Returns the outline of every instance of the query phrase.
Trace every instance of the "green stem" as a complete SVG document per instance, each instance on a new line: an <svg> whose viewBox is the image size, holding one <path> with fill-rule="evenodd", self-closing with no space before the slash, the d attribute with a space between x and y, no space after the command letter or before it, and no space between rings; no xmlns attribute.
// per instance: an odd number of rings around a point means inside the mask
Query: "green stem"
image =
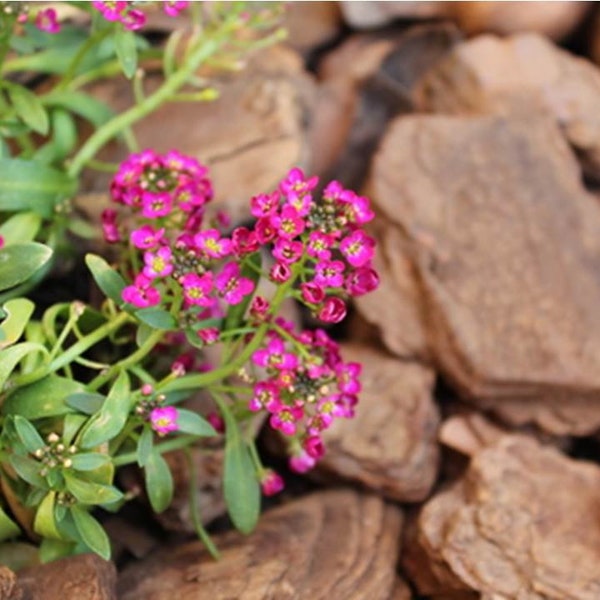
<svg viewBox="0 0 600 600"><path fill-rule="evenodd" d="M219 36L202 42L192 53L184 66L169 78L152 94L145 98L143 102L116 116L96 131L84 144L74 158L68 169L68 175L75 178L83 169L89 160L93 158L99 150L111 139L136 122L152 112L165 102L185 84L188 78L199 66L203 61L216 52L225 37L223 33Z"/></svg>
<svg viewBox="0 0 600 600"><path fill-rule="evenodd" d="M184 451L186 455L189 471L189 486L190 512L194 528L197 534L213 558L218 561L220 554L209 535L204 528L199 514L198 505L199 505L197 472L193 462L192 454L189 447L186 447Z"/></svg>
<svg viewBox="0 0 600 600"><path fill-rule="evenodd" d="M66 350L59 356L50 362L50 364L44 365L32 372L22 375L14 379L14 386L17 387L32 383L64 367L72 362L90 348L125 324L131 317L126 313L120 313L115 319L104 324L91 333L87 335Z"/></svg>
<svg viewBox="0 0 600 600"><path fill-rule="evenodd" d="M162 454L187 447L198 440L198 436L192 435L187 435L174 438L155 445L155 449ZM123 466L137 462L137 451L133 451L114 457L112 462L115 467Z"/></svg>

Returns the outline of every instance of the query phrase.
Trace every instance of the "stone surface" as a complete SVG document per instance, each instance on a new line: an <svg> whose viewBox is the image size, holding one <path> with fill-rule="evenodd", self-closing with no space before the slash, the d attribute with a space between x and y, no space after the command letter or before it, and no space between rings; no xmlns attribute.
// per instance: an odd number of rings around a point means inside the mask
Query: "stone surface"
<svg viewBox="0 0 600 600"><path fill-rule="evenodd" d="M292 166L306 166L309 161L307 138L307 127L314 94L314 85L311 78L304 70L300 56L289 48L277 46L254 54L244 71L216 80L216 86L221 96L216 102L204 102L168 104L152 114L134 128L141 146L164 152L174 148L198 158L209 166L215 189L215 205L229 209L236 221L249 216L248 200L257 193L271 191ZM103 83L88 91L118 111L132 103L130 82L116 81ZM105 174L87 173L86 190L107 190L109 178ZM104 154L103 158L115 161L123 159L126 151L113 145ZM147 87L151 89L161 82L158 76L148 75Z"/></svg>
<svg viewBox="0 0 600 600"><path fill-rule="evenodd" d="M364 0L354 1L341 1L342 13L346 22L351 26L358 29L367 29L387 25L397 19L426 19L444 16L447 10L444 2L426 1L388 2L382 1Z"/></svg>
<svg viewBox="0 0 600 600"><path fill-rule="evenodd" d="M420 106L423 110L456 114L493 113L508 114L517 110L539 111L550 115L560 127L569 142L579 154L587 174L596 179L600 177L600 72L596 66L584 59L576 57L558 48L542 36L534 34L521 34L503 39L490 35L484 35L458 45L447 57L430 70L420 83Z"/></svg>
<svg viewBox="0 0 600 600"><path fill-rule="evenodd" d="M322 45L330 42L338 36L342 27L341 11L338 2L326 1L319 2L298 1L285 4L285 13L283 24L287 32L286 42L299 52L309 52Z"/></svg>
<svg viewBox="0 0 600 600"><path fill-rule="evenodd" d="M7 567L0 565L0 600L22 600L23 596L22 589L18 586L17 579L17 575Z"/></svg>
<svg viewBox="0 0 600 600"><path fill-rule="evenodd" d="M268 600L371 599L391 600L396 581L395 566L398 557L401 515L397 508L385 505L379 498L342 490L314 494L275 509L262 516L256 531L246 538L232 531L214 538L222 554L220 561L213 561L198 542L160 551L149 559L128 567L121 576L118 587L120 600L192 600L261 599Z"/></svg>
<svg viewBox="0 0 600 600"><path fill-rule="evenodd" d="M433 399L434 371L415 363L404 362L372 348L356 345L347 345L342 348L344 360L363 364L361 379L363 386L355 419L338 419L324 435L327 451L317 468L317 474L330 482L332 477L354 481L393 500L412 502L423 500L429 493L437 475L439 456L437 440L438 412Z"/></svg>
<svg viewBox="0 0 600 600"><path fill-rule="evenodd" d="M600 469L596 465L573 460L525 436L507 435L476 453L464 478L452 487L429 500L420 513L407 543L403 564L421 594L432 595L476 591L484 600L594 600L600 596L600 502L597 491L600 484Z"/></svg>
<svg viewBox="0 0 600 600"><path fill-rule="evenodd" d="M93 554L82 554L20 571L18 575L18 583L23 591L23 600L116 600L116 570L114 564L106 561Z"/></svg>
<svg viewBox="0 0 600 600"><path fill-rule="evenodd" d="M394 224L411 245L423 295L424 319L431 351L445 375L461 393L487 407L518 406L541 426L557 433L590 433L600 426L600 325L597 308L600 304L600 205L582 186L578 166L556 127L547 119L531 115L527 118L414 116L394 121L374 162L370 193L387 221ZM546 405L552 419L526 407L529 401Z"/></svg>
<svg viewBox="0 0 600 600"><path fill-rule="evenodd" d="M590 8L590 3L574 1L554 1L528 2L520 1L507 3L500 1L483 1L469 2L447 2L447 15L456 21L467 34L472 35L484 32L492 32L506 35L514 33L527 31L540 33L554 40L560 40L573 31Z"/></svg>

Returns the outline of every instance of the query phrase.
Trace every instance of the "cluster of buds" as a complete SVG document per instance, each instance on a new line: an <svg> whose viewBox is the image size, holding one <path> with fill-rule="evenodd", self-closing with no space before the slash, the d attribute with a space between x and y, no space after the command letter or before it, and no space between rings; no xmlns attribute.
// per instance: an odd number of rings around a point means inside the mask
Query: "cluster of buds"
<svg viewBox="0 0 600 600"><path fill-rule="evenodd" d="M68 468L72 466L72 457L77 451L76 446L72 445L67 447L61 440L60 436L56 433L52 432L46 438L47 444L42 448L37 449L34 453L35 458L41 462L42 466L40 474L43 478L48 474L50 470L57 467Z"/></svg>

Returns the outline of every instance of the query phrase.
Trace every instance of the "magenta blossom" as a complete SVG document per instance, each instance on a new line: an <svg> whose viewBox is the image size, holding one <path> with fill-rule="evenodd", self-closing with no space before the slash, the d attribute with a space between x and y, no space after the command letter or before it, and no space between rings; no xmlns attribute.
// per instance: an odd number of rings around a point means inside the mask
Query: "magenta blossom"
<svg viewBox="0 0 600 600"><path fill-rule="evenodd" d="M163 436L171 432L177 431L179 427L177 423L178 415L178 410L172 406L166 406L164 407L158 407L153 409L150 414L150 422L153 430L161 436Z"/></svg>
<svg viewBox="0 0 600 600"><path fill-rule="evenodd" d="M305 473L313 468L316 464L316 460L309 455L303 450L299 453L289 458L289 466L291 470L297 473Z"/></svg>
<svg viewBox="0 0 600 600"><path fill-rule="evenodd" d="M326 298L326 299L318 313L317 316L321 321L329 323L339 323L345 318L347 311L345 302L339 298L334 296Z"/></svg>
<svg viewBox="0 0 600 600"><path fill-rule="evenodd" d="M270 381L258 382L254 387L254 392L252 397L249 402L248 406L249 410L255 412L264 408L268 411L272 413L276 412L281 406L281 402L279 388L276 384Z"/></svg>
<svg viewBox="0 0 600 600"><path fill-rule="evenodd" d="M290 267L286 263L282 262L276 262L271 268L269 272L269 276L270 280L276 283L283 283L286 281L288 281L292 274Z"/></svg>
<svg viewBox="0 0 600 600"><path fill-rule="evenodd" d="M295 434L297 429L297 422L301 420L304 412L301 407L294 407L282 406L279 410L271 415L269 422L272 428L281 431L284 435L291 436Z"/></svg>
<svg viewBox="0 0 600 600"><path fill-rule="evenodd" d="M282 238L288 239L292 239L300 235L304 230L306 225L304 220L298 211L294 207L287 205L282 208L280 215L275 215L271 217L271 222L277 231L278 235Z"/></svg>
<svg viewBox="0 0 600 600"><path fill-rule="evenodd" d="M317 231L312 231L308 237L307 252L309 256L323 260L329 260L331 256L331 249L335 241L333 236Z"/></svg>
<svg viewBox="0 0 600 600"><path fill-rule="evenodd" d="M194 240L196 248L209 257L214 258L221 258L230 254L232 250L232 245L230 240L226 238L221 238L221 235L219 231L215 229L207 229L195 235Z"/></svg>
<svg viewBox="0 0 600 600"><path fill-rule="evenodd" d="M297 241L293 241L286 239L280 239L275 242L272 254L278 261L289 264L297 262L302 255L304 248L303 242Z"/></svg>
<svg viewBox="0 0 600 600"><path fill-rule="evenodd" d="M131 285L124 288L122 292L122 299L126 302L134 305L139 308L154 306L160 303L161 299L160 292L151 286L151 279L142 274L138 274L135 279L134 285Z"/></svg>
<svg viewBox="0 0 600 600"><path fill-rule="evenodd" d="M354 267L361 267L367 265L372 259L374 255L375 241L373 238L367 235L361 230L356 230L340 242L340 250L350 265Z"/></svg>
<svg viewBox="0 0 600 600"><path fill-rule="evenodd" d="M284 489L284 480L279 474L272 470L270 468L264 472L260 482L262 492L266 497L272 496L280 492Z"/></svg>
<svg viewBox="0 0 600 600"><path fill-rule="evenodd" d="M171 274L174 268L173 263L173 258L171 249L167 246L162 246L155 252L144 252L144 260L145 266L143 270L144 275L149 278L165 277Z"/></svg>
<svg viewBox="0 0 600 600"><path fill-rule="evenodd" d="M351 362L349 363L341 363L336 369L337 384L340 391L349 394L357 394L361 389L361 385L359 379L362 369L361 363Z"/></svg>
<svg viewBox="0 0 600 600"><path fill-rule="evenodd" d="M250 279L240 276L240 268L238 263L232 262L226 264L220 274L215 277L215 285L225 300L232 305L236 305L242 302L243 298L253 292L254 288L254 284Z"/></svg>
<svg viewBox="0 0 600 600"><path fill-rule="evenodd" d="M164 13L171 17L177 17L181 11L188 7L190 1L186 0L166 0L162 2Z"/></svg>
<svg viewBox="0 0 600 600"><path fill-rule="evenodd" d="M183 290L184 297L189 304L194 305L209 307L213 305L215 300L211 295L213 287L213 277L211 271L200 275L193 273L188 273L181 278L181 283Z"/></svg>
<svg viewBox="0 0 600 600"><path fill-rule="evenodd" d="M58 33L60 30L60 24L58 21L56 10L52 8L46 8L38 12L35 18L35 25L40 30L52 34Z"/></svg>
<svg viewBox="0 0 600 600"><path fill-rule="evenodd" d="M260 194L251 198L250 203L250 210L252 215L258 218L268 216L274 215L279 206L280 198L279 192L276 191L270 194Z"/></svg>
<svg viewBox="0 0 600 600"><path fill-rule="evenodd" d="M325 298L325 293L322 287L312 282L301 283L300 287L302 298L304 301L310 304L320 304Z"/></svg>
<svg viewBox="0 0 600 600"><path fill-rule="evenodd" d="M344 263L341 261L336 260L332 261L324 261L320 262L316 265L315 272L314 283L320 286L327 287L338 287L342 286L344 282L344 278L343 274L345 267Z"/></svg>
<svg viewBox="0 0 600 600"><path fill-rule="evenodd" d="M206 345L212 344L218 341L220 333L219 329L215 327L209 327L198 330L198 335Z"/></svg>
<svg viewBox="0 0 600 600"><path fill-rule="evenodd" d="M343 286L349 295L356 297L360 296L375 290L379 285L379 277L376 271L369 267L362 267L350 273L346 278Z"/></svg>
<svg viewBox="0 0 600 600"><path fill-rule="evenodd" d="M130 235L130 239L133 245L139 249L150 249L156 246L163 241L165 229L161 228L157 230L153 229L150 225L143 225L143 226L132 231Z"/></svg>
<svg viewBox="0 0 600 600"><path fill-rule="evenodd" d="M298 364L298 360L295 354L286 351L284 341L278 337L273 337L268 343L266 348L255 351L252 356L254 363L262 367L269 367L281 370L293 370L297 368Z"/></svg>

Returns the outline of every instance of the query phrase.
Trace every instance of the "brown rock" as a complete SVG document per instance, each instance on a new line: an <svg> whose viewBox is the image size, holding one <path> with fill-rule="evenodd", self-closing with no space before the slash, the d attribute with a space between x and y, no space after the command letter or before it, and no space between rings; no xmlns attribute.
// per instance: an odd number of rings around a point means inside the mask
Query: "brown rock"
<svg viewBox="0 0 600 600"><path fill-rule="evenodd" d="M485 447L493 444L506 434L506 431L492 423L479 413L466 413L468 414L455 415L445 420L442 424L439 431L439 440L445 445L467 456L473 456Z"/></svg>
<svg viewBox="0 0 600 600"><path fill-rule="evenodd" d="M447 10L444 2L424 1L390 2L368 0L358 1L353 0L340 2L345 21L351 26L358 29L367 29L382 26L390 23L397 19L426 19L444 16Z"/></svg>
<svg viewBox="0 0 600 600"><path fill-rule="evenodd" d="M600 507L597 491L600 484L600 470L597 465L575 461L525 436L507 436L476 454L463 480L448 490L432 498L421 511L417 523L416 545L408 545L405 566L421 593L433 595L451 590L475 590L487 600L594 600L600 596L600 572L597 567L600 557ZM418 568L424 558L430 561L429 578L424 570Z"/></svg>
<svg viewBox="0 0 600 600"><path fill-rule="evenodd" d="M287 3L283 23L288 35L286 42L299 52L309 52L322 45L330 42L338 36L341 30L342 22L340 8L338 2L326 1L320 2L298 1Z"/></svg>
<svg viewBox="0 0 600 600"><path fill-rule="evenodd" d="M17 582L17 577L15 573L8 568L0 564L0 600L22 600L22 591Z"/></svg>
<svg viewBox="0 0 600 600"><path fill-rule="evenodd" d="M537 402L562 401L562 416L556 413L554 421L540 418L532 411L531 417L555 433L588 433L600 426L600 392L600 319L596 316L600 298L600 283L597 266L600 260L600 208L594 198L583 190L577 165L557 129L546 119L532 116L527 119L426 117L404 117L394 121L374 162L371 191L378 206L388 220L399 226L410 243L422 286L430 346L436 362L464 396L493 407L508 399Z"/></svg>
<svg viewBox="0 0 600 600"><path fill-rule="evenodd" d="M590 7L590 3L574 1L555 1L527 2L521 1L508 3L500 1L487 1L467 2L447 2L447 15L454 19L463 30L470 35L486 32L492 32L505 35L514 33L527 31L539 33L555 40L560 40L570 33L580 22Z"/></svg>
<svg viewBox="0 0 600 600"><path fill-rule="evenodd" d="M93 554L84 554L74 556L20 571L18 575L18 584L23 590L23 600L116 600L116 570L113 562L108 562Z"/></svg>
<svg viewBox="0 0 600 600"><path fill-rule="evenodd" d="M432 69L422 80L419 93L421 109L455 114L494 113L507 114L523 108L548 114L557 122L569 142L580 155L584 166L590 176L600 179L600 114L597 108L600 103L600 71L585 59L575 57L555 46L542 36L531 34L522 34L503 39L488 34L459 45Z"/></svg>
<svg viewBox="0 0 600 600"><path fill-rule="evenodd" d="M391 357L380 351L363 346L343 346L343 356L346 361L363 363L361 379L363 386L355 418L337 420L324 436L327 452L319 464L318 473L329 481L332 476L357 482L394 500L415 502L424 499L429 493L437 475L439 455L436 439L439 416L432 397L434 378L434 372L416 363L407 363Z"/></svg>
<svg viewBox="0 0 600 600"><path fill-rule="evenodd" d="M309 161L306 128L314 91L312 79L304 71L300 56L289 48L277 46L260 52L252 57L245 70L232 76L220 78L215 82L221 97L215 102L176 103L164 106L137 125L135 129L141 148L149 147L162 152L175 148L198 158L209 166L216 193L215 203L230 210L235 220L249 216L248 200L254 194L271 191L292 166L306 166ZM118 111L132 104L129 82L112 81L100 84L88 91ZM86 181L87 190L108 190L109 177L90 172ZM124 149L112 146L104 157L114 161L121 160L126 154ZM160 76L148 76L147 87L151 89L160 83Z"/></svg>
<svg viewBox="0 0 600 600"><path fill-rule="evenodd" d="M391 598L396 579L395 571L402 515L397 508L385 505L378 497L360 495L350 491L334 491L311 495L273 510L262 517L256 531L246 538L232 531L215 539L222 553L220 561L213 561L198 541L168 550L163 549L150 559L131 566L124 571L119 581L119 599L124 600L200 599L221 600L231 599L312 600L338 598L362 600L366 598L387 600Z"/></svg>

